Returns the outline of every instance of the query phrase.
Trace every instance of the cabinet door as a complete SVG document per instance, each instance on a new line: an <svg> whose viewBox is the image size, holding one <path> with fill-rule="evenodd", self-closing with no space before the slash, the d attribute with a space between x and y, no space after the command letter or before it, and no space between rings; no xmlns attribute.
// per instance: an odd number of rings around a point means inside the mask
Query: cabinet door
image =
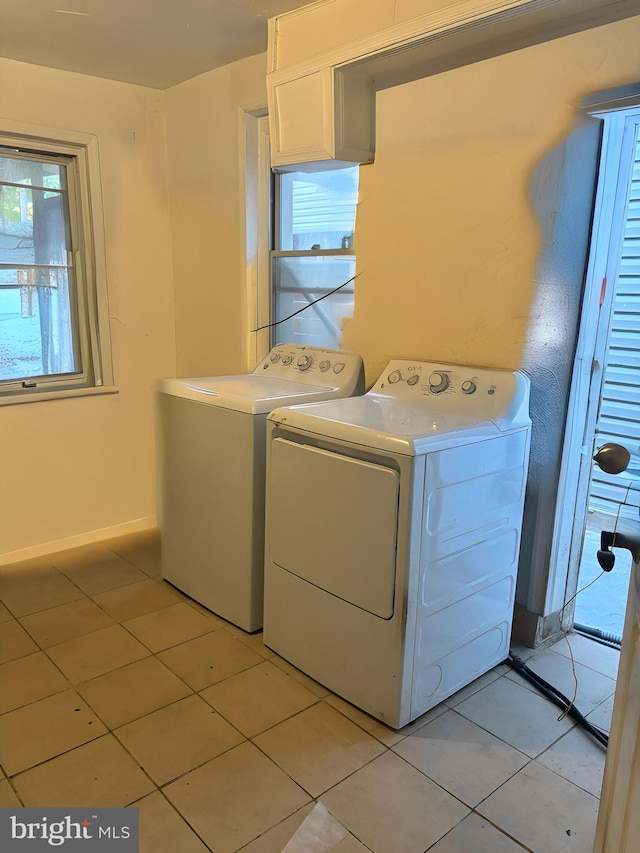
<svg viewBox="0 0 640 853"><path fill-rule="evenodd" d="M278 74L268 76L269 117L272 141L272 165L279 170L314 171L373 161L374 117L375 95L370 78L354 73L345 76L339 68L327 67L289 80Z"/></svg>
<svg viewBox="0 0 640 853"><path fill-rule="evenodd" d="M273 147L273 165L295 164L299 162L333 159L335 155L333 117L333 93L331 69L323 69L310 74L274 85L270 93L270 109L272 136L275 143Z"/></svg>

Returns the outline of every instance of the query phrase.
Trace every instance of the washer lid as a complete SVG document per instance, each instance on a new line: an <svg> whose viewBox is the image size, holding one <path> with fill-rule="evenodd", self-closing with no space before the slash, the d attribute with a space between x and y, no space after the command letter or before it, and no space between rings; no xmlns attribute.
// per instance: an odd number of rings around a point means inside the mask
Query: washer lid
<svg viewBox="0 0 640 853"><path fill-rule="evenodd" d="M163 393L218 407L254 414L270 412L274 407L321 400L333 395L338 390L336 385L316 385L270 376L251 374L243 374L223 377L206 377L179 379L164 379L160 381L159 390Z"/></svg>

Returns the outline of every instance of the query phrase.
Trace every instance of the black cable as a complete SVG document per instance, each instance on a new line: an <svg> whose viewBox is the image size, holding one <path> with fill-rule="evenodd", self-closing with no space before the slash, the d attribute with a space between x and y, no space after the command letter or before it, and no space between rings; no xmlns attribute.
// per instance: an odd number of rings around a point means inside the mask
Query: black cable
<svg viewBox="0 0 640 853"><path fill-rule="evenodd" d="M505 663L533 685L547 698L563 710L591 735L606 751L610 736L595 726L572 704L570 700L556 688L532 670L517 656L510 655L506 658Z"/></svg>
<svg viewBox="0 0 640 853"><path fill-rule="evenodd" d="M284 318L280 320L264 325L252 330L254 333L283 323L316 304L322 300L334 294L355 280L361 273L358 273L334 289L316 299Z"/></svg>

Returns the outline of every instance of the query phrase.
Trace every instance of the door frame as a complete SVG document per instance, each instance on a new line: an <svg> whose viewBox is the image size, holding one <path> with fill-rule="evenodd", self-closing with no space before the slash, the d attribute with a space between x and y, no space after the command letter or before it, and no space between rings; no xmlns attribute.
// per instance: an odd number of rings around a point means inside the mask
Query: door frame
<svg viewBox="0 0 640 853"><path fill-rule="evenodd" d="M574 605L564 605L576 594L585 527L597 422L604 378L604 362L609 336L615 282L619 267L629 184L632 171L635 136L640 119L640 107L631 110L613 102L610 106L589 113L603 122L601 151L590 246L582 308L566 421L544 613L562 612L562 630L570 630L573 624Z"/></svg>

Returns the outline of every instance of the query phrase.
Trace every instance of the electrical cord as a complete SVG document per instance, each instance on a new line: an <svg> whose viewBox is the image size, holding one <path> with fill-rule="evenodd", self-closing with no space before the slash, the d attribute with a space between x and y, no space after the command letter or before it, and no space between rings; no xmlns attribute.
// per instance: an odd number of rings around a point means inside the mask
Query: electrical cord
<svg viewBox="0 0 640 853"><path fill-rule="evenodd" d="M505 661L507 665L536 687L543 695L560 708L594 738L603 749L608 749L609 735L591 723L575 706L572 700L570 700L556 688L528 667L520 657L510 654Z"/></svg>
<svg viewBox="0 0 640 853"><path fill-rule="evenodd" d="M337 287L326 293L284 318L258 327L252 330L253 333L279 325L283 323L309 308L339 291L355 280L362 273L358 273Z"/></svg>

